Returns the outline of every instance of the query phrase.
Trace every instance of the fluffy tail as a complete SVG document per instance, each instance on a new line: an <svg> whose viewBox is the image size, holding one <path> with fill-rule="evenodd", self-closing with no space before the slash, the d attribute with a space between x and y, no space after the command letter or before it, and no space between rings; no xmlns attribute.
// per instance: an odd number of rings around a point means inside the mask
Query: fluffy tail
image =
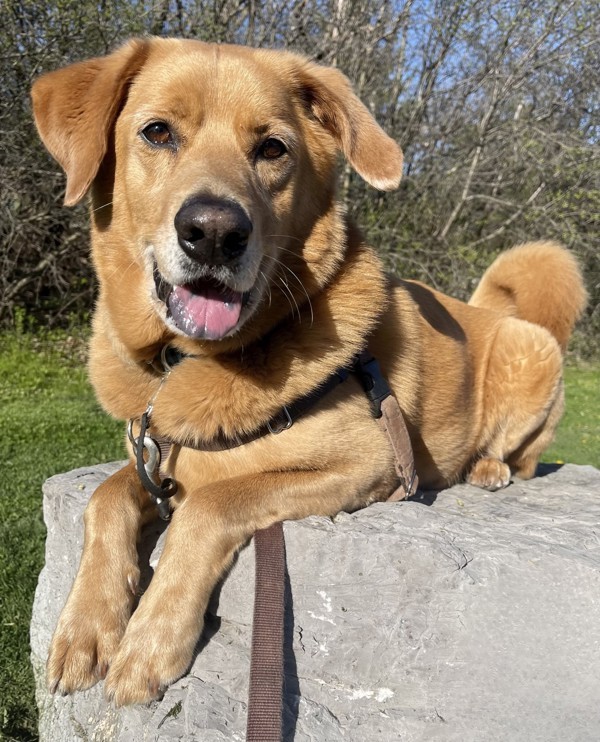
<svg viewBox="0 0 600 742"><path fill-rule="evenodd" d="M468 304L489 309L526 320L544 327L552 333L564 351L575 323L585 308L587 301L587 294L578 264L574 256L565 248L555 242L533 242L520 245L501 253L484 274Z"/></svg>

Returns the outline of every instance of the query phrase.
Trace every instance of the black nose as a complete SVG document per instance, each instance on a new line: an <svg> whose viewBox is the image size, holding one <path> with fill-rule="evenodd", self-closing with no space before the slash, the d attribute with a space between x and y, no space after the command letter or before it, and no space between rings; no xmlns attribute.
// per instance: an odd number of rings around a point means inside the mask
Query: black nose
<svg viewBox="0 0 600 742"><path fill-rule="evenodd" d="M252 229L252 223L240 205L232 201L200 196L188 200L177 213L174 220L180 246L189 257L199 262L220 265L228 263L239 257L246 249Z"/></svg>

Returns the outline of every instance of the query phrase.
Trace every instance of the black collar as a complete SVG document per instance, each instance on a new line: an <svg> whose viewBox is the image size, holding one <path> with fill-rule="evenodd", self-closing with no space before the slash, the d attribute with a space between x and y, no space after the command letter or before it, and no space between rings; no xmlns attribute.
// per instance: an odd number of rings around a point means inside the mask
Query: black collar
<svg viewBox="0 0 600 742"><path fill-rule="evenodd" d="M265 424L255 431L230 438L221 435L215 440L204 444L184 443L180 444L201 450L223 450L239 446L268 434L278 434L292 426L295 421L331 391L347 379L350 373L355 373L362 385L365 393L370 401L372 413L375 418L381 418L381 405L384 399L392 393L386 379L383 375L376 359L367 350L358 354L348 366L340 368L319 384L310 392L285 406ZM152 361L153 367L160 370L165 375L186 358L195 357L167 344Z"/></svg>
<svg viewBox="0 0 600 742"><path fill-rule="evenodd" d="M354 361L351 366L337 370L307 394L300 397L290 404L284 406L267 422L255 430L247 433L240 433L230 437L221 434L208 441L178 441L167 439L157 438L158 441L163 441L203 451L220 451L238 447L251 442L269 434L277 435L290 428L296 420L307 412L331 391L348 378L349 373L354 370ZM165 374L169 372L177 365L186 358L195 357L187 354L172 346L167 345L163 347L152 363L153 367Z"/></svg>
<svg viewBox="0 0 600 742"><path fill-rule="evenodd" d="M310 392L285 406L265 424L254 431L230 437L219 435L209 441L197 441L176 440L150 434L152 402L141 417L140 435L136 438L132 433L133 420L129 422L129 436L136 456L137 470L143 485L155 502L163 519L168 520L170 516L169 498L177 492L177 483L171 478L160 478L160 465L168 456L173 445L211 452L227 450L247 444L269 434L278 435L291 428L295 421L306 413L330 392L346 380L351 373L356 374L370 402L373 416L380 419L382 415L381 403L391 395L391 390L375 358L365 350L357 356L349 366L338 369ZM190 356L171 346L165 346L151 364L165 376L181 361Z"/></svg>

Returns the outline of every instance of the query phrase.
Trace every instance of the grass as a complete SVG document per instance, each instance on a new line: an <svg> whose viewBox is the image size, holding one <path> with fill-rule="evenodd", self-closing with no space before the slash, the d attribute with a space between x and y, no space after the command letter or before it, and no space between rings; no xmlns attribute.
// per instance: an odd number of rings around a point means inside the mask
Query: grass
<svg viewBox="0 0 600 742"><path fill-rule="evenodd" d="M548 462L587 464L600 468L600 367L583 366L581 367L566 367L565 372L566 409L553 444L545 453L542 460Z"/></svg>
<svg viewBox="0 0 600 742"><path fill-rule="evenodd" d="M0 740L17 740L24 742L38 739L33 677L30 667L28 635L32 601L38 574L42 566L45 533L41 511L41 484L50 475L77 467L123 457L123 427L100 411L86 378L83 360L83 339L59 335L41 338L22 333L14 335L0 335L0 460L2 464L0 483L0 599L2 627L0 634ZM566 369L567 409L555 443L545 456L544 461L600 465L600 366Z"/></svg>
<svg viewBox="0 0 600 742"><path fill-rule="evenodd" d="M0 739L25 741L38 739L33 677L30 667L28 631L32 601L38 574L42 566L45 534L41 510L41 485L48 476L77 467L124 457L122 425L110 419L99 409L87 380L81 357L82 342L65 336L38 341L30 336L1 335L0 342L0 459L3 468L0 483L0 597L2 628L0 632Z"/></svg>

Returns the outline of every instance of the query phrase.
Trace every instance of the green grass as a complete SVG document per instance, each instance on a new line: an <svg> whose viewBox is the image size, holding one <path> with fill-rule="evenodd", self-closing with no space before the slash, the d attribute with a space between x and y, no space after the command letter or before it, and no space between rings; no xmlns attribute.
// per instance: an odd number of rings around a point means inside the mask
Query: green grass
<svg viewBox="0 0 600 742"><path fill-rule="evenodd" d="M42 566L45 533L41 510L41 484L48 476L77 467L124 457L122 425L110 419L100 411L87 380L81 357L81 341L62 337L40 341L28 336L0 335L0 459L2 470L0 478L0 598L2 629L0 633L0 740L34 740L38 739L33 678L29 661L28 631L32 601L38 574Z"/></svg>
<svg viewBox="0 0 600 742"><path fill-rule="evenodd" d="M548 462L587 464L600 468L600 367L587 367L566 367L565 372L566 410L558 429L555 441L545 453L542 460Z"/></svg>
<svg viewBox="0 0 600 742"><path fill-rule="evenodd" d="M41 484L50 475L77 467L123 458L123 425L110 419L99 410L87 380L83 362L83 340L60 335L41 338L26 334L0 335L0 457L2 469L0 480L0 610L2 625L0 636L0 740L37 740L33 677L30 669L28 632L32 601L38 574L43 565L44 529L41 512ZM600 367L566 369L567 409L555 443L543 458L547 462L570 462L600 466Z"/></svg>

